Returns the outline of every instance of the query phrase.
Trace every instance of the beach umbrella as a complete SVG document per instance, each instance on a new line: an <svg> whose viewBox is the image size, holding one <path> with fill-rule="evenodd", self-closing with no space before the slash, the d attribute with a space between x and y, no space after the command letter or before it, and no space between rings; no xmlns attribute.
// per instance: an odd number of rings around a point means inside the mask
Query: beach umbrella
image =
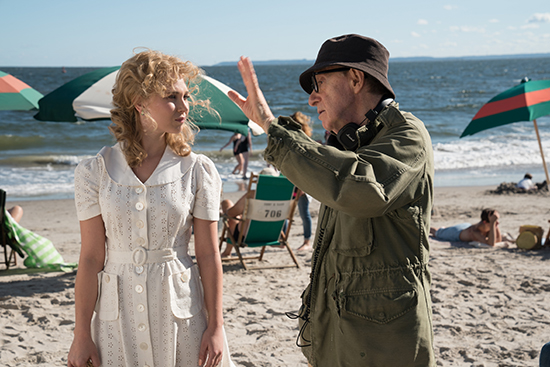
<svg viewBox="0 0 550 367"><path fill-rule="evenodd" d="M536 119L542 116L550 115L550 80L545 80L531 81L525 77L520 84L501 93L494 97L484 105L477 113L460 136L460 138L488 129L520 121L533 121L537 139L541 155L546 177L546 181L550 183L548 171L545 160Z"/></svg>
<svg viewBox="0 0 550 367"><path fill-rule="evenodd" d="M0 110L30 110L34 108L38 108L38 102L43 96L42 94L20 80L7 73L0 71Z"/></svg>
<svg viewBox="0 0 550 367"><path fill-rule="evenodd" d="M118 71L120 67L102 68L83 75L61 86L47 95L39 101L39 112L33 117L42 121L75 122L79 120L101 120L110 119L110 111L112 107L112 91ZM264 131L256 124L250 121L236 104L227 96L227 92L232 89L226 85L208 76L200 76L197 83L199 92L193 96L198 100L210 99L211 107L218 112L219 117L199 106L193 107L188 117L201 129L217 129L238 132L247 136L249 126L256 136Z"/></svg>

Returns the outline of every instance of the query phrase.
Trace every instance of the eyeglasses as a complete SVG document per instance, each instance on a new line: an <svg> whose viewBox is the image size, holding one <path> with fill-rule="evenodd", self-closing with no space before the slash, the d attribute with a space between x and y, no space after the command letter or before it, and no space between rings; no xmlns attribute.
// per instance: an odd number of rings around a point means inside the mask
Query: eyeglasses
<svg viewBox="0 0 550 367"><path fill-rule="evenodd" d="M313 91L317 92L318 94L319 90L318 84L316 79L316 75L331 73L336 72L347 71L351 69L350 67L340 67L342 68L338 68L321 71L312 73L312 78L311 82L312 84L311 86Z"/></svg>

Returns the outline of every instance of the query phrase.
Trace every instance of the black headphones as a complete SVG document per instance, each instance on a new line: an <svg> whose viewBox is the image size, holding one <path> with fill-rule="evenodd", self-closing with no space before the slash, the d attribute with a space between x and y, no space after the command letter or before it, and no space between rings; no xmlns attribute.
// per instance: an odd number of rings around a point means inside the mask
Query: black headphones
<svg viewBox="0 0 550 367"><path fill-rule="evenodd" d="M389 104L394 101L392 98L383 98L375 108L368 111L365 115L365 119L370 122L364 127L366 128L365 135L360 138L357 131L361 127L359 124L351 122L342 127L338 132L335 137L340 146L346 150L355 151L359 146L361 140L363 141L363 145L369 144L381 128L381 125L377 128L370 126L374 121L380 112ZM329 139L328 143L334 146L339 147L333 139Z"/></svg>

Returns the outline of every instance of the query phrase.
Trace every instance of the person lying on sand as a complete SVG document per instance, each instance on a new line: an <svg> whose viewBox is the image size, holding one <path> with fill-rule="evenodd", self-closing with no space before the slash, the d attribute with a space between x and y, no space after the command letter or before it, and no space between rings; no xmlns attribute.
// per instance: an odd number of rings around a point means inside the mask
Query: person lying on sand
<svg viewBox="0 0 550 367"><path fill-rule="evenodd" d="M430 235L436 239L443 241L458 242L477 242L491 246L508 247L507 241L504 243L499 225L500 214L494 209L484 209L481 213L481 221L475 224L465 223L458 224L454 226L437 228L431 227L430 230Z"/></svg>

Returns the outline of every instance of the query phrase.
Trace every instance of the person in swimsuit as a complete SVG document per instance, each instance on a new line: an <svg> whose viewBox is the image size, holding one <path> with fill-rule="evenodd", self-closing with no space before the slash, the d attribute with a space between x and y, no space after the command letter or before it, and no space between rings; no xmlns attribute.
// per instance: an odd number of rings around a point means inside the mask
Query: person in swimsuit
<svg viewBox="0 0 550 367"><path fill-rule="evenodd" d="M242 154L239 150L238 148L242 139L243 135L239 133L234 133L226 144L220 148L220 152L232 143L233 143L233 153L237 161L237 165L235 167L232 172L232 174L240 174L243 169L243 159L244 159Z"/></svg>
<svg viewBox="0 0 550 367"><path fill-rule="evenodd" d="M499 225L500 214L494 209L484 209L481 214L481 221L475 224L465 223L458 224L454 226L437 228L431 227L430 230L430 235L436 239L443 241L460 242L478 242L493 246L497 243L502 242L502 237Z"/></svg>

